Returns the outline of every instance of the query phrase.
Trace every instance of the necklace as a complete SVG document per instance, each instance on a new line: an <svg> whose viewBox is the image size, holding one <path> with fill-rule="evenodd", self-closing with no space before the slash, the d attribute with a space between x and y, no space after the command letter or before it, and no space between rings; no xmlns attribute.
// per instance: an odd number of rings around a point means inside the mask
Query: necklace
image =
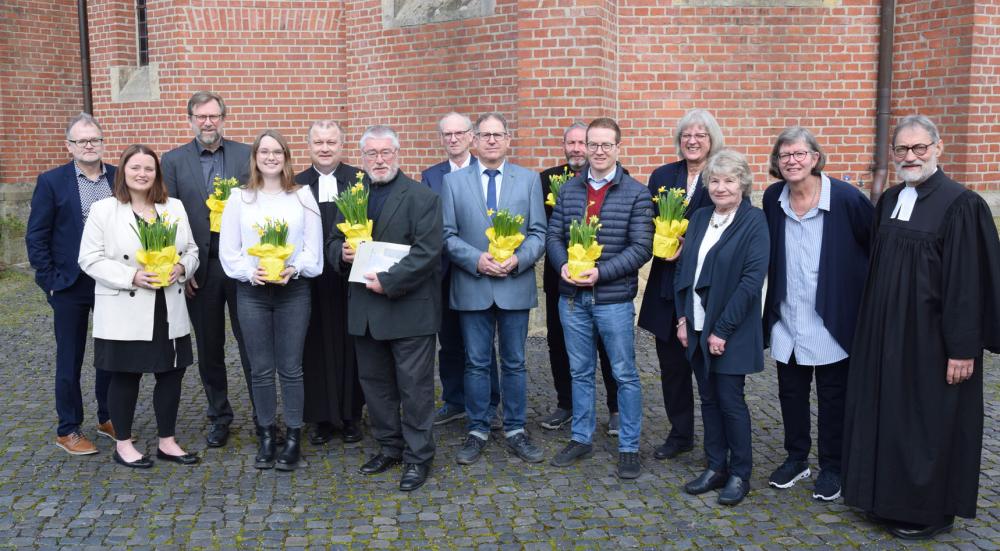
<svg viewBox="0 0 1000 551"><path fill-rule="evenodd" d="M806 215L814 206L818 204L818 200L822 184L821 182L816 186L815 186L813 195L810 199L806 206L801 212L797 206L793 205L793 209L796 214L800 218Z"/></svg>
<svg viewBox="0 0 1000 551"><path fill-rule="evenodd" d="M713 212L710 221L710 226L714 228L718 228L723 226L727 224L734 211L730 211L720 218L717 218L718 214L719 213Z"/></svg>

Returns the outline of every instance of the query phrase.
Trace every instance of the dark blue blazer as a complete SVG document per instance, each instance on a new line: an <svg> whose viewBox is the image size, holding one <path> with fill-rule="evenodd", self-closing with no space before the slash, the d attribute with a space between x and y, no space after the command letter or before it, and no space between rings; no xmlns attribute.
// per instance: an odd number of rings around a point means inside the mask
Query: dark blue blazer
<svg viewBox="0 0 1000 551"><path fill-rule="evenodd" d="M691 217L684 248L677 264L675 286L675 304L677 317L687 317L689 342L687 349L687 356L695 373L704 376L711 372L726 374L742 374L755 373L763 370L763 342L761 320L761 292L768 267L769 253L769 241L767 223L762 211L752 206L746 197L737 209L732 222L706 256L698 281L694 281L699 250L715 207L706 207L698 210ZM693 300L701 300L705 311L705 323L699 339L695 342L693 327ZM713 334L727 342L725 351L720 357L707 354L708 335ZM700 364L693 361L696 347L700 347L702 351Z"/></svg>
<svg viewBox="0 0 1000 551"><path fill-rule="evenodd" d="M444 176L451 172L449 160L433 165L421 172L421 182L441 197ZM448 257L446 247L443 246L441 256L442 278L443 281L448 279L450 265L450 261ZM477 163L476 156L471 156L470 165Z"/></svg>
<svg viewBox="0 0 1000 551"><path fill-rule="evenodd" d="M78 263L79 250L84 223L74 163L70 162L41 174L38 178L33 192L25 239L30 265L36 270L35 281L48 294L65 289L73 285L81 272ZM104 164L109 185L113 185L116 166Z"/></svg>
<svg viewBox="0 0 1000 551"><path fill-rule="evenodd" d="M675 262L668 262L657 257L653 257L638 319L638 326L650 331L660 340L669 340L675 338L674 291ZM651 196L657 196L660 187L673 188L687 190L687 174L686 159L675 162L663 165L652 172L648 186ZM694 212L704 206L713 206L699 175L686 215L689 219Z"/></svg>
<svg viewBox="0 0 1000 551"><path fill-rule="evenodd" d="M831 177L830 211L824 214L822 240L816 294L816 309L826 328L845 352L850 353L861 299L867 275L874 208L869 199L852 185ZM769 347L771 329L780 316L780 304L786 298L785 214L778 200L786 183L779 181L768 187L763 198L763 208L767 221L771 240L770 265L768 272L768 290L764 305L764 344Z"/></svg>

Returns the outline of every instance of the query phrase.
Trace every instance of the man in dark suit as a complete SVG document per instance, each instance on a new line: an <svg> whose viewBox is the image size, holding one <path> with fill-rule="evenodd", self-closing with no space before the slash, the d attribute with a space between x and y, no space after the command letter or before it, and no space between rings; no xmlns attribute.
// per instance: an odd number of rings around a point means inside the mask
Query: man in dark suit
<svg viewBox="0 0 1000 551"><path fill-rule="evenodd" d="M399 169L399 142L396 133L386 125L367 128L361 139L361 151L369 189L368 218L374 222L372 238L377 241L408 245L410 249L407 255L386 271L363 274L368 284L350 283L348 293L348 332L354 336L362 388L367 399L373 434L379 445L379 452L359 469L364 474L382 473L400 462L406 463L399 487L405 492L422 486L429 472L435 449L432 432L434 416L433 368L435 335L440 325L440 257L443 237L441 199L430 190L407 177ZM345 244L345 235L335 225L327 243L327 260L345 277L349 275L356 252Z"/></svg>
<svg viewBox="0 0 1000 551"><path fill-rule="evenodd" d="M199 371L208 401L207 413L211 426L206 438L209 447L225 446L234 413L228 399L228 388L224 354L225 336L225 311L228 304L231 327L239 347L245 379L249 390L250 380L249 365L240 332L236 308L236 282L225 275L218 257L219 233L210 231L209 210L205 202L212 191L215 177L225 178L236 177L242 184L248 179L250 146L223 138L226 109L223 99L215 93L199 91L188 100L187 112L195 137L192 141L164 154L161 163L163 178L170 195L181 200L188 215L192 231L199 250L199 267L194 278L189 279L185 288L189 312L196 337Z"/></svg>
<svg viewBox="0 0 1000 551"><path fill-rule="evenodd" d="M465 347L460 327L458 312L450 307L447 297L450 293L450 263L447 253L442 251L442 321L438 337L440 349L438 354L439 376L442 387L442 406L435 414L434 425L441 425L466 417L464 386L465 360ZM464 168L478 161L469 151L473 140L473 126L470 118L455 112L450 112L440 119L438 126L442 145L449 158L422 171L422 182L440 196L445 175ZM491 367L491 389L490 412L495 411L500 400L498 372L494 355Z"/></svg>
<svg viewBox="0 0 1000 551"><path fill-rule="evenodd" d="M341 439L345 442L358 442L363 438L360 426L364 398L358 377L354 340L347 332L347 280L327 264L319 277L311 279L312 291L311 318L306 338L303 359L303 375L305 386L304 421L316 424L310 442L314 445L321 445L331 441L337 428L341 430ZM324 239L329 236L338 215L335 198L356 183L359 169L341 162L343 152L344 134L340 125L331 119L313 122L308 133L308 142L312 165L295 177L297 183L310 188L319 205Z"/></svg>
<svg viewBox="0 0 1000 551"><path fill-rule="evenodd" d="M56 445L73 455L97 454L97 448L80 430L84 415L80 383L88 326L88 318L94 304L94 280L80 271L78 264L79 248L84 224L93 203L110 195L116 167L102 163L103 145L103 130L90 114L82 113L70 119L66 133L66 146L74 161L39 175L33 195L25 240L30 264L35 270L35 280L44 292L53 312L56 346L55 400L58 419ZM111 374L97 369L95 380L95 393L98 404L98 434L116 439L107 408L107 393Z"/></svg>

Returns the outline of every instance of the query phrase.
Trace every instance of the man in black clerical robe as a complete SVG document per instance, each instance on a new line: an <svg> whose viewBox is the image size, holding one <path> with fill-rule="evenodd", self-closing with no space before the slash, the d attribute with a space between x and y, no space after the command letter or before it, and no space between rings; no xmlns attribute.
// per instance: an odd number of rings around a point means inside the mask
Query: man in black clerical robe
<svg viewBox="0 0 1000 551"><path fill-rule="evenodd" d="M326 262L323 273L312 280L312 309L303 355L304 407L304 420L315 425L310 441L314 446L330 442L338 428L343 442L357 442L363 438L360 423L365 399L359 382L353 337L347 334L347 280ZM320 207L324 239L330 235L338 213L334 200L338 195L356 182L359 169L341 162L344 136L340 124L331 120L321 120L312 124L308 133L309 148L312 166L295 176L296 183L310 188Z"/></svg>
<svg viewBox="0 0 1000 551"><path fill-rule="evenodd" d="M884 525L893 535L906 539L926 539L951 529L955 515L972 519L976 512L984 416L983 395L983 349L1000 352L1000 242L989 208L979 195L948 178L936 164L943 147L934 123L922 115L903 118L892 137L896 173L904 182L887 190L877 205L871 260L851 358L845 417L843 491L846 504L865 510L867 520Z"/></svg>

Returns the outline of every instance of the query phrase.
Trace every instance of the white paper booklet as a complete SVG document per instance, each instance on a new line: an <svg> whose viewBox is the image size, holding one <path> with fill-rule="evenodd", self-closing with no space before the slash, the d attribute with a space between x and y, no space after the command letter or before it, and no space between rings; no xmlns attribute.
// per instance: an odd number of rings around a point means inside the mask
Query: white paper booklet
<svg viewBox="0 0 1000 551"><path fill-rule="evenodd" d="M368 282L363 276L368 273L377 273L386 271L409 254L410 246L393 243L373 241L364 241L359 244L349 277L349 281L364 284Z"/></svg>

